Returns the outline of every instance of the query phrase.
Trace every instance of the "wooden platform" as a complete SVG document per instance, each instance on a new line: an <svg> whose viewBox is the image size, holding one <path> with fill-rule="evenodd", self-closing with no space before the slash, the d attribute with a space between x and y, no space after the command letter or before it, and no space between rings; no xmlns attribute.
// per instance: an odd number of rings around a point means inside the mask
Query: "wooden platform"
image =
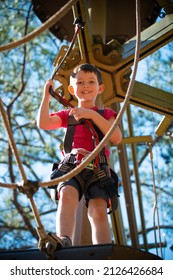
<svg viewBox="0 0 173 280"><path fill-rule="evenodd" d="M80 246L63 248L55 252L55 259L64 260L161 260L161 258L153 254L127 246L120 245L114 244L106 244L104 245L100 245ZM45 260L47 259L46 255L41 252L37 249L29 249L25 250L17 250L2 252L0 252L0 260Z"/></svg>

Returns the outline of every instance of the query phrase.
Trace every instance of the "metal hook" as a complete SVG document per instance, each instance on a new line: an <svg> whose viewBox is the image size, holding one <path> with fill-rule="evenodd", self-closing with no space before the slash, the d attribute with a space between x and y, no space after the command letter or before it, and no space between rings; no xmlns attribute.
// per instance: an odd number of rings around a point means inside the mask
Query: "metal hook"
<svg viewBox="0 0 173 280"><path fill-rule="evenodd" d="M76 39L78 32L79 34L80 29L82 29L84 27L85 23L83 22L78 18L76 18L74 22L75 26L75 30L74 35L67 51L60 63L60 64L56 66L52 75L51 79L53 80L55 77L55 76L64 62L65 60L69 55L72 49Z"/></svg>
<svg viewBox="0 0 173 280"><path fill-rule="evenodd" d="M173 135L172 137L173 131L169 130L168 129L165 133L165 135L171 138L172 139L173 139Z"/></svg>

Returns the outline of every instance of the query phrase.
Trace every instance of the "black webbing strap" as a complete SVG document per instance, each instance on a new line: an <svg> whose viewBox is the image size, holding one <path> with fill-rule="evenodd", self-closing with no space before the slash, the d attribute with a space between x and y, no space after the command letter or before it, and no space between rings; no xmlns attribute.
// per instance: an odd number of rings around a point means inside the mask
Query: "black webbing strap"
<svg viewBox="0 0 173 280"><path fill-rule="evenodd" d="M75 131L76 127L76 125L83 124L85 123L82 121L76 121L73 116L68 116L68 123L66 133L64 139L64 149L65 153L70 153L72 149L72 145Z"/></svg>
<svg viewBox="0 0 173 280"><path fill-rule="evenodd" d="M76 121L73 116L68 116L68 123L66 133L64 139L64 149L65 153L70 153L72 149L72 147L73 139L76 127L76 125L83 124L85 125L85 120ZM94 123L90 121L92 123L93 127L97 133L98 135L99 141L101 141L103 137L103 135L99 128L98 127L94 125ZM97 110L98 113L102 115L103 115L104 111L105 110ZM102 154L104 152L104 148L100 153ZM87 128L87 125L86 126Z"/></svg>
<svg viewBox="0 0 173 280"><path fill-rule="evenodd" d="M69 153L71 152L71 148L72 146L73 140L75 129L75 127L73 126L68 126L67 129L64 140L64 149L65 153Z"/></svg>
<svg viewBox="0 0 173 280"><path fill-rule="evenodd" d="M108 176L105 172L104 170L100 170L96 175L99 179L101 183L107 191L111 201L111 208L109 212L106 214L110 214L116 210L117 210L118 206L118 196L119 198L118 189L118 177L116 173L111 169L110 168L111 176Z"/></svg>

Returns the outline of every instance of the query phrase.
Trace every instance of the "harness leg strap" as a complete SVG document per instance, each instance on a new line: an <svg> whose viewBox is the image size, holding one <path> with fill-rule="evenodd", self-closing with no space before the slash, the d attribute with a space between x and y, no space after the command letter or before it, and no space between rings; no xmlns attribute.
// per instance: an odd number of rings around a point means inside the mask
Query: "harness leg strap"
<svg viewBox="0 0 173 280"><path fill-rule="evenodd" d="M111 202L111 210L107 213L109 214L114 211L118 208L118 196L119 198L118 189L118 177L116 173L111 169L110 172L111 172L111 176L110 177L104 169L100 169L99 171L95 172L91 180L93 183L99 180L101 184L102 187L105 188L110 198Z"/></svg>

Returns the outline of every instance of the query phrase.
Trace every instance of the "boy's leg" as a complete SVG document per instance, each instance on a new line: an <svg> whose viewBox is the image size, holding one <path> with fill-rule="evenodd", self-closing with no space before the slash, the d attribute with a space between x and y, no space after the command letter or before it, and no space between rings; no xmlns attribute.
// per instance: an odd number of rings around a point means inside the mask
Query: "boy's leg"
<svg viewBox="0 0 173 280"><path fill-rule="evenodd" d="M57 215L56 226L56 230L57 236L61 237L66 236L72 239L75 224L76 220L76 212L79 201L79 197L78 190L71 186L66 186L62 187L60 191L60 196L58 206Z"/></svg>
<svg viewBox="0 0 173 280"><path fill-rule="evenodd" d="M95 198L89 200L88 209L88 217L91 225L92 231L92 240L93 244L101 244L112 243L111 237L110 228L108 220L107 211L107 201L102 198Z"/></svg>

